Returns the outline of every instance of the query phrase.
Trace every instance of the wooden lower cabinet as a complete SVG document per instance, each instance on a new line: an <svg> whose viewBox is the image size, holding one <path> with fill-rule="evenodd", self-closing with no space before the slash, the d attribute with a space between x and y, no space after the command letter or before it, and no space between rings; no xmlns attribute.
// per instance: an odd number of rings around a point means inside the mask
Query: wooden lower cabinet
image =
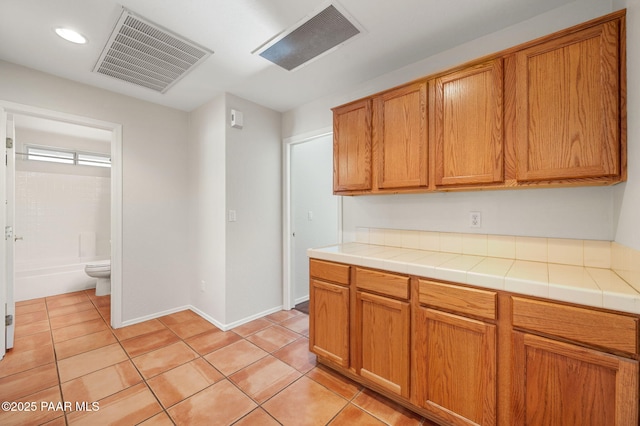
<svg viewBox="0 0 640 426"><path fill-rule="evenodd" d="M514 425L579 425L583 426L618 425L638 425L638 361L620 357L606 353L521 332L513 332L513 376L512 409Z"/></svg>
<svg viewBox="0 0 640 426"><path fill-rule="evenodd" d="M410 394L410 308L409 303L360 291L356 295L357 305L357 313L360 365L359 374L364 378L393 393L408 398Z"/></svg>
<svg viewBox="0 0 640 426"><path fill-rule="evenodd" d="M349 288L312 278L310 282L310 348L312 352L331 361L340 366L347 368L349 364L349 299Z"/></svg>
<svg viewBox="0 0 640 426"><path fill-rule="evenodd" d="M418 310L416 329L414 334L416 341L416 358L417 396L420 406L453 425L496 425L496 326L485 322L420 306Z"/></svg>
<svg viewBox="0 0 640 426"><path fill-rule="evenodd" d="M479 425L523 425L638 426L640 402L640 316L521 296L501 291L443 282L357 266L312 260L310 267L310 350L318 356L318 361L439 424L460 426Z"/></svg>

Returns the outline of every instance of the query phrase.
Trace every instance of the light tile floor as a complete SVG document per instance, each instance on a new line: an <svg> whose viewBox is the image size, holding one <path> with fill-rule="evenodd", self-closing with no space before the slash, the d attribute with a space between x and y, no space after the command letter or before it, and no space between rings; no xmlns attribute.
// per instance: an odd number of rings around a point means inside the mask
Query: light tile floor
<svg viewBox="0 0 640 426"><path fill-rule="evenodd" d="M15 345L0 363L0 401L12 402L11 410L0 410L0 425L83 425L121 424L126 425L327 425L433 425L430 422L316 363L315 356L308 351L308 316L297 311L281 311L224 332L191 311L183 311L116 330L109 327L110 297L97 297L90 290L16 303L16 332Z"/></svg>

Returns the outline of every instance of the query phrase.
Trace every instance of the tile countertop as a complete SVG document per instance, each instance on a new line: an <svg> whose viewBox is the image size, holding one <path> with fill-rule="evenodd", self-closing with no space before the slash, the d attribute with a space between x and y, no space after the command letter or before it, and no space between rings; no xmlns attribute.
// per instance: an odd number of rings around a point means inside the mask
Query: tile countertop
<svg viewBox="0 0 640 426"><path fill-rule="evenodd" d="M606 269L492 257L488 257L422 250L358 243L346 243L307 250L309 258L343 263L393 272L505 291L583 305L636 314L640 314L640 293L610 269Z"/></svg>

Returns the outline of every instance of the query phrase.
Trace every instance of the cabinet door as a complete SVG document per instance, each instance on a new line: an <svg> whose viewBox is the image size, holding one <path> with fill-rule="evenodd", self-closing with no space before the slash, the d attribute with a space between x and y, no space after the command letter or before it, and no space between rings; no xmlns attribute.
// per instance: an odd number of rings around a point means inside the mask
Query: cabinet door
<svg viewBox="0 0 640 426"><path fill-rule="evenodd" d="M503 125L503 70L502 59L497 59L490 62L468 68L437 78L434 83L435 101L433 118L435 137L435 184L439 186L495 183L502 182L504 174Z"/></svg>
<svg viewBox="0 0 640 426"><path fill-rule="evenodd" d="M517 163L516 180L521 181L555 180L612 176L620 174L620 94L619 21L614 21L523 50L515 54L516 104L516 157Z"/></svg>
<svg viewBox="0 0 640 426"><path fill-rule="evenodd" d="M420 307L417 317L418 321L415 335L417 340L416 376L422 379L418 382L417 395L421 406L454 425L496 425L496 329L494 325L460 316Z"/></svg>
<svg viewBox="0 0 640 426"><path fill-rule="evenodd" d="M349 366L349 288L317 280L311 278L310 293L310 333L309 338L310 350L317 355L327 359L345 368Z"/></svg>
<svg viewBox="0 0 640 426"><path fill-rule="evenodd" d="M427 161L427 119L426 112L427 100L426 83L417 83L388 92L376 98L374 102L374 143L378 160L378 188L400 188L423 187L427 185L428 166Z"/></svg>
<svg viewBox="0 0 640 426"><path fill-rule="evenodd" d="M514 425L619 425L638 425L638 362L574 345L555 341L519 332L514 332L513 341L513 401Z"/></svg>
<svg viewBox="0 0 640 426"><path fill-rule="evenodd" d="M358 291L357 294L358 324L360 332L359 338L360 358L360 375L387 390L407 398L409 397L409 362L410 310L409 303Z"/></svg>
<svg viewBox="0 0 640 426"><path fill-rule="evenodd" d="M334 192L364 190L372 190L372 151L371 128L371 117L372 113L371 100L368 99L346 105L333 110L334 117L333 121L334 135Z"/></svg>

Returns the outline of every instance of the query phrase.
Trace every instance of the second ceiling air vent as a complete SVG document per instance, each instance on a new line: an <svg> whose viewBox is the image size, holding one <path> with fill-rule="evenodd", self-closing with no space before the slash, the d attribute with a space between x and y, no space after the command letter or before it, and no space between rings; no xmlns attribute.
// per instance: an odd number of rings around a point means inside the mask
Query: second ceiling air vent
<svg viewBox="0 0 640 426"><path fill-rule="evenodd" d="M328 53L343 43L362 32L362 30L347 18L336 6L332 4L310 18L298 24L267 42L254 51L264 58L287 70L292 71L312 60Z"/></svg>
<svg viewBox="0 0 640 426"><path fill-rule="evenodd" d="M123 11L93 71L102 74L163 93L190 71L209 57L214 52L165 29L123 8Z"/></svg>

